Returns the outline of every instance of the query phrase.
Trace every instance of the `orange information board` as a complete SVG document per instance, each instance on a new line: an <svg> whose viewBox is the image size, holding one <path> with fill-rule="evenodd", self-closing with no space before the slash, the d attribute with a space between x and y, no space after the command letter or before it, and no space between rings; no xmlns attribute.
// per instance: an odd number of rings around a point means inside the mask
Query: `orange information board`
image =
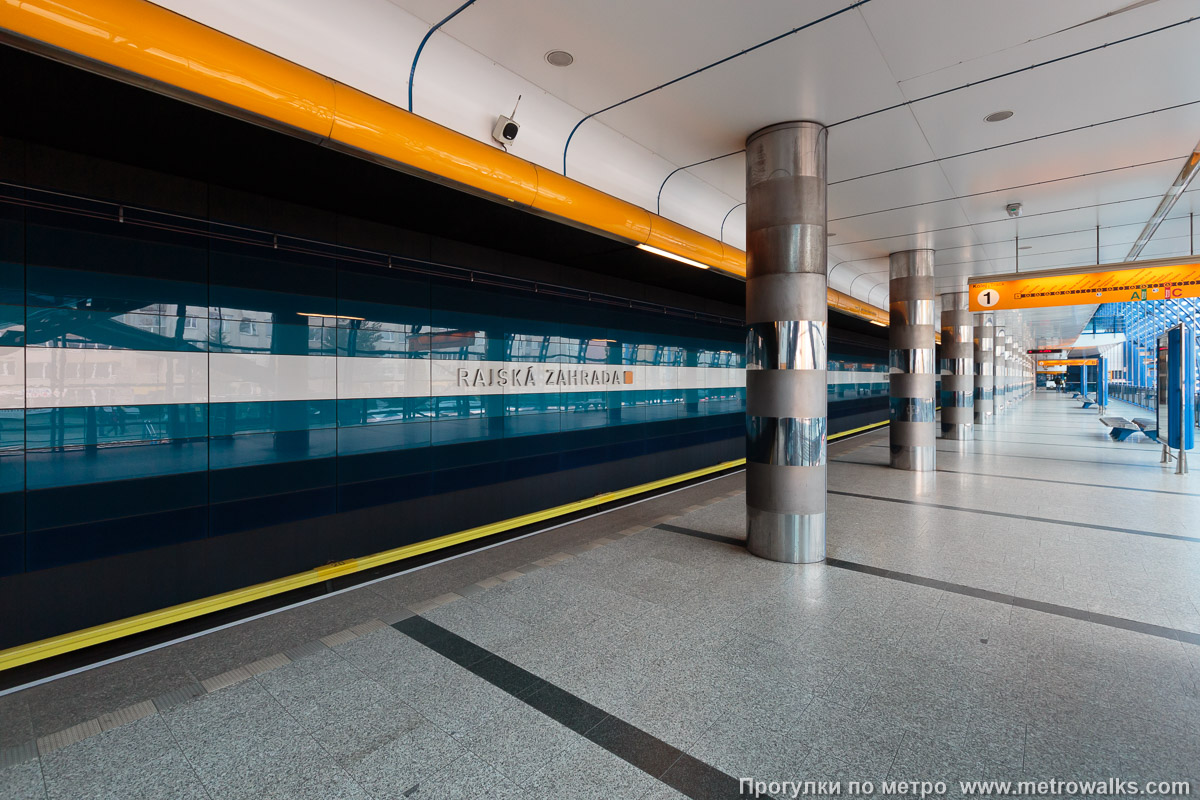
<svg viewBox="0 0 1200 800"><path fill-rule="evenodd" d="M1190 297L1200 297L1200 263L1135 267L1111 271L1049 275L1002 280L970 279L970 311L1000 310L1156 300Z"/></svg>
<svg viewBox="0 0 1200 800"><path fill-rule="evenodd" d="M1093 358L1089 359L1080 358L1078 359L1065 359L1043 360L1038 362L1039 367L1070 366L1086 365L1087 366L1098 366L1098 359Z"/></svg>

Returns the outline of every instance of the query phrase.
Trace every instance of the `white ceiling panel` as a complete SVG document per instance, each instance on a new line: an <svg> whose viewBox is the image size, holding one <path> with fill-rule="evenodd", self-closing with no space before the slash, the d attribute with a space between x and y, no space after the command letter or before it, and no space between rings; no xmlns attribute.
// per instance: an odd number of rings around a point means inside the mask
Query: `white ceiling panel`
<svg viewBox="0 0 1200 800"><path fill-rule="evenodd" d="M860 215L911 204L943 201L955 194L938 164L930 164L925 166L899 172L890 172L868 178L830 186L828 190L827 207L829 219L833 222L843 217L852 217L858 219L871 219Z"/></svg>
<svg viewBox="0 0 1200 800"><path fill-rule="evenodd" d="M919 97L1084 51L1191 18L1196 12L1194 0L1158 0L1153 3L1104 19L1031 40L1019 45L982 52L975 57L911 78L900 78L903 90L909 98ZM1056 13L1065 5L1079 22L1096 18L1131 3L1127 0L1098 0L1084 4L1092 7L1091 13L1081 11L1077 3L1057 0L1053 3L1033 3L1035 9L1022 14L1026 19ZM986 3L981 0L945 0L940 5L962 5L971 19L978 19L981 27L990 23L991 14L1007 14L1017 3L1007 2L1002 4ZM962 30L948 29L925 18L923 22L931 31L929 38L936 39L935 51L955 47L954 39ZM1100 52L1115 53L1128 64L1136 65L1135 56L1124 49L1135 43L1163 41L1151 35L1130 43L1117 45ZM916 49L919 43L871 25L881 42L898 41L902 47ZM1084 62L1097 54L1087 54L1056 64L1043 75L1065 63ZM1056 93L1058 87L1047 87L1047 91L1038 92L1038 97ZM1181 82L1185 76L1171 76Z"/></svg>
<svg viewBox="0 0 1200 800"><path fill-rule="evenodd" d="M851 12L822 24L819 29L808 30L603 114L603 122L679 164L687 164L742 147L748 135L761 128L784 120L803 119L829 122L894 104L903 100L861 17ZM720 112L715 114L714 102L719 102ZM854 59L846 59L847 52L855 53Z"/></svg>
<svg viewBox="0 0 1200 800"><path fill-rule="evenodd" d="M881 50L898 81L905 81L979 59L984 55L1004 51L1115 9L1126 0L1059 0L1051 4L1040 0L1010 0L1004 3L965 2L961 0L906 0L902 2L872 2L862 7L862 12L878 39Z"/></svg>
<svg viewBox="0 0 1200 800"><path fill-rule="evenodd" d="M1015 75L913 104L913 109L937 156L944 156L1197 99L1193 76L1200 73L1200 47L1195 46L1200 33L1200 21L1159 34L1040 69ZM1002 123L984 123L985 115L1001 109L1014 110L1014 116ZM1152 76L1130 68L1134 64L1154 64ZM1192 131L1190 137L1193 145L1200 133Z"/></svg>

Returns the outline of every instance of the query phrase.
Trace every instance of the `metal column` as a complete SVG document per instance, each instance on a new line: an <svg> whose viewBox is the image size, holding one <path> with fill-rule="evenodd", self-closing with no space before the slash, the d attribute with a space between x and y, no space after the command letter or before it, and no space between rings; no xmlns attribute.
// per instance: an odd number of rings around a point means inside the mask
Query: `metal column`
<svg viewBox="0 0 1200 800"><path fill-rule="evenodd" d="M993 397L994 375L993 349L994 319L992 313L975 314L974 343L974 420L976 424L990 424L993 420Z"/></svg>
<svg viewBox="0 0 1200 800"><path fill-rule="evenodd" d="M825 559L827 380L826 128L814 122L787 122L761 129L747 139L747 449L747 548L751 553L770 560L793 563L817 562Z"/></svg>
<svg viewBox="0 0 1200 800"><path fill-rule="evenodd" d="M1013 336L1006 335L1005 340L1005 394L1006 410L1015 407L1017 400L1015 346Z"/></svg>
<svg viewBox="0 0 1200 800"><path fill-rule="evenodd" d="M1005 361L1005 334L1003 328L994 328L993 362L994 366L993 372L994 376L994 415L998 416L1004 413L1006 407L1004 387Z"/></svg>
<svg viewBox="0 0 1200 800"><path fill-rule="evenodd" d="M889 261L890 318L889 331L890 361L890 437L891 467L916 471L935 470L935 420L934 261L934 250L923 249L891 253Z"/></svg>
<svg viewBox="0 0 1200 800"><path fill-rule="evenodd" d="M973 438L974 409L974 351L972 315L969 310L969 295L966 291L942 294L940 371L941 375L941 436L946 439L969 440Z"/></svg>

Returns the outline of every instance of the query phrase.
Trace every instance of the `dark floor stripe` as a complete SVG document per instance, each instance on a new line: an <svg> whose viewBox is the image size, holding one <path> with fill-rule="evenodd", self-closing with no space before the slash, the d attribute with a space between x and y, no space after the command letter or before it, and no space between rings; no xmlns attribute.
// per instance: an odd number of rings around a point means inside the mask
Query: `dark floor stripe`
<svg viewBox="0 0 1200 800"><path fill-rule="evenodd" d="M945 581L843 560L827 556L824 562L827 566L940 590L1003 604L1037 611L1196 645L1200 645L1200 634L1188 631L1098 613ZM699 538L723 540L733 543L745 544L739 540L689 528L661 525L656 527Z"/></svg>
<svg viewBox="0 0 1200 800"><path fill-rule="evenodd" d="M413 616L393 624L394 628L454 662L596 744L694 800L730 800L739 797L739 783L737 779L684 753L671 745L454 633L420 616Z"/></svg>
<svg viewBox="0 0 1200 800"><path fill-rule="evenodd" d="M874 500L884 502L917 506L1014 519L1113 532L1196 543L1200 543L1200 538L1164 533L1096 524L1030 516L1005 512L976 509L919 501L849 492L829 489L827 494Z"/></svg>
<svg viewBox="0 0 1200 800"><path fill-rule="evenodd" d="M655 528L671 532L680 533L698 538L702 538L710 540L738 546L745 546L744 540L698 530L666 524L657 524Z"/></svg>
<svg viewBox="0 0 1200 800"><path fill-rule="evenodd" d="M1053 479L1017 476L994 473L982 473L963 470L953 470L939 467L936 471L942 473L955 474L1043 483L1050 483L1108 490L1127 491L1183 496L1200 497L1200 493L1181 492L1167 490L1067 481ZM889 464L878 462L867 462L839 458L831 459L831 463L840 463L871 466L890 469Z"/></svg>
<svg viewBox="0 0 1200 800"><path fill-rule="evenodd" d="M825 562L829 566L937 589L953 593L1103 625L1196 645L1200 645L1200 634L1192 632L1099 613L977 588L949 582L841 560L830 557Z"/></svg>
<svg viewBox="0 0 1200 800"><path fill-rule="evenodd" d="M1155 469L1161 472L1163 464L1143 464L1120 461L1100 461L1093 459L1076 459L987 452L970 452L964 453L958 449L942 448L937 448L938 452L951 455L978 456L988 458L1008 458L1028 460L1045 460L1059 462L1077 463L1125 468L1134 468ZM865 446L877 448L889 448L888 444L874 444Z"/></svg>

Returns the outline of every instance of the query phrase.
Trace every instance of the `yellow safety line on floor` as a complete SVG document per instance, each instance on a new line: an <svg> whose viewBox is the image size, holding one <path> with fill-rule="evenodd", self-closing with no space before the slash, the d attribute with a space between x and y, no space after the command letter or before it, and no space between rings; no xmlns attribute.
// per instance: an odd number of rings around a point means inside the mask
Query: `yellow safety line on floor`
<svg viewBox="0 0 1200 800"><path fill-rule="evenodd" d="M745 464L743 458L532 513L477 527L375 554L320 566L304 572L166 608L68 633L0 651L0 671L171 624L365 570L608 503ZM885 421L830 435L830 441L889 424Z"/></svg>
<svg viewBox="0 0 1200 800"><path fill-rule="evenodd" d="M368 569L601 505L635 495L742 465L746 459L737 459L701 469L466 530L375 554L325 565L293 575L77 631L14 647L0 651L0 671L149 630Z"/></svg>

